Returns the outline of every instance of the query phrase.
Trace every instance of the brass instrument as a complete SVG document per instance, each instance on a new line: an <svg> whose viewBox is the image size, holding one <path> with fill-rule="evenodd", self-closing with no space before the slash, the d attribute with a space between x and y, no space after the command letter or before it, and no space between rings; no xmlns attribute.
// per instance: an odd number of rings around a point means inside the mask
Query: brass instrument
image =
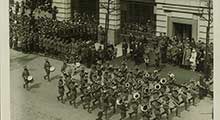
<svg viewBox="0 0 220 120"><path fill-rule="evenodd" d="M176 76L172 73L170 73L167 75L171 78L174 78Z"/></svg>
<svg viewBox="0 0 220 120"><path fill-rule="evenodd" d="M156 90L160 90L161 89L161 85L159 83L154 86L154 87Z"/></svg>
<svg viewBox="0 0 220 120"><path fill-rule="evenodd" d="M136 92L133 94L133 98L136 100L140 98L140 93Z"/></svg>
<svg viewBox="0 0 220 120"><path fill-rule="evenodd" d="M125 87L126 85L126 87L130 87L130 83L126 83Z"/></svg>
<svg viewBox="0 0 220 120"><path fill-rule="evenodd" d="M173 97L172 95L168 95L168 96L172 103L173 103L177 106L179 106L179 102L174 98Z"/></svg>
<svg viewBox="0 0 220 120"><path fill-rule="evenodd" d="M145 88L144 91L144 93L149 93L150 89L149 91L149 88Z"/></svg>
<svg viewBox="0 0 220 120"><path fill-rule="evenodd" d="M141 111L143 112L147 112L148 110L148 105L146 104L141 106Z"/></svg>
<svg viewBox="0 0 220 120"><path fill-rule="evenodd" d="M161 78L160 83L163 85L167 83L167 82L166 78Z"/></svg>
<svg viewBox="0 0 220 120"><path fill-rule="evenodd" d="M117 106L118 105L122 105L123 103L123 99L122 98L118 98L116 101Z"/></svg>
<svg viewBox="0 0 220 120"><path fill-rule="evenodd" d="M147 71L147 73L145 73L145 77L150 77L150 75Z"/></svg>

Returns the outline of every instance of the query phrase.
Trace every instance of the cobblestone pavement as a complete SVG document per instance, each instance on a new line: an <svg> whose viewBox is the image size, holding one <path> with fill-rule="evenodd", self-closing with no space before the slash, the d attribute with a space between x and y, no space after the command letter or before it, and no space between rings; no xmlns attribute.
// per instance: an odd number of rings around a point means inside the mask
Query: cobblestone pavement
<svg viewBox="0 0 220 120"><path fill-rule="evenodd" d="M82 104L76 109L72 106L58 102L56 98L57 94L57 81L60 74L60 69L63 62L49 58L50 63L58 69L51 74L53 80L50 82L43 80L44 71L43 66L45 57L40 56L31 54L25 54L10 49L10 67L11 97L11 102L12 120L95 120L97 114L100 109L96 109L90 114L86 111L82 109ZM190 112L183 111L180 118L174 116L173 120L211 120L212 104L213 106L212 100L206 98L198 103L196 107L190 107ZM23 90L23 80L21 76L22 71L24 65L28 65L31 74L34 78L34 83L33 83L30 91ZM182 75L182 77L186 78L186 75L194 76L198 76L197 73L193 73L188 71L177 68L177 67L168 66L161 72L167 73L167 71L178 72L177 74ZM119 120L119 114L114 114L109 120Z"/></svg>

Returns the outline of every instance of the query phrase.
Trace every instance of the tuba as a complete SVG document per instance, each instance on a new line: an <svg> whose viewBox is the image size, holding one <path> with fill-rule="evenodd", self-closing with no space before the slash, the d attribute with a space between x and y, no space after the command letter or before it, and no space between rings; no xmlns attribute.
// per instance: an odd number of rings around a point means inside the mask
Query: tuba
<svg viewBox="0 0 220 120"><path fill-rule="evenodd" d="M133 94L133 98L136 100L140 98L140 93L136 92Z"/></svg>
<svg viewBox="0 0 220 120"><path fill-rule="evenodd" d="M150 92L149 88L145 87L147 88L144 88L144 93L149 93Z"/></svg>
<svg viewBox="0 0 220 120"><path fill-rule="evenodd" d="M155 90L160 90L161 89L161 85L159 84L157 84L154 86Z"/></svg>
<svg viewBox="0 0 220 120"><path fill-rule="evenodd" d="M147 112L148 110L148 105L146 104L141 106L141 111L143 112Z"/></svg>
<svg viewBox="0 0 220 120"><path fill-rule="evenodd" d="M130 83L126 83L125 85L127 88L130 87Z"/></svg>
<svg viewBox="0 0 220 120"><path fill-rule="evenodd" d="M163 85L167 83L167 82L166 78L161 78L160 83Z"/></svg>

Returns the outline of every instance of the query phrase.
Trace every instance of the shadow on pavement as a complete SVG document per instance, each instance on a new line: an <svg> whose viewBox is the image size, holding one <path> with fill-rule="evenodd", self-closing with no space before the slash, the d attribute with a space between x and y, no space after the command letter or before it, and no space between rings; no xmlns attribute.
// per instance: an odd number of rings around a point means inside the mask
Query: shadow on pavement
<svg viewBox="0 0 220 120"><path fill-rule="evenodd" d="M30 85L30 89L36 88L40 88L40 87L42 83L37 83L33 84L31 87Z"/></svg>

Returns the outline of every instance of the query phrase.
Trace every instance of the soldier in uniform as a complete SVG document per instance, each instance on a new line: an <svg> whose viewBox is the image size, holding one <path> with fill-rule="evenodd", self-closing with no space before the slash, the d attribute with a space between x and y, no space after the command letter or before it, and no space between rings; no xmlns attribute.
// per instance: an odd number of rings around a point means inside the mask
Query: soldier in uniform
<svg viewBox="0 0 220 120"><path fill-rule="evenodd" d="M20 6L18 1L16 1L15 6L15 14L17 15L19 12Z"/></svg>
<svg viewBox="0 0 220 120"><path fill-rule="evenodd" d="M124 57L124 59L127 59L127 54L128 44L125 39L122 44L122 53Z"/></svg>
<svg viewBox="0 0 220 120"><path fill-rule="evenodd" d="M95 90L93 94L94 96L94 101L92 102L94 107L95 106L97 101L100 108L101 108L100 104L101 106L101 99L100 99L102 94L101 91L101 87L99 86L94 86L99 88L94 88ZM96 83L95 82L95 84L96 84Z"/></svg>
<svg viewBox="0 0 220 120"><path fill-rule="evenodd" d="M65 90L64 85L64 83L62 79L60 79L58 83L58 90L59 96L57 97L58 101L62 101L60 102L64 103L64 98L63 100Z"/></svg>
<svg viewBox="0 0 220 120"><path fill-rule="evenodd" d="M67 97L68 96L70 101L69 102L71 106L73 104L76 109L77 106L76 105L77 91L77 87L76 83L72 82L71 81L69 85L70 89L71 90L67 93Z"/></svg>
<svg viewBox="0 0 220 120"><path fill-rule="evenodd" d="M64 74L67 67L67 64L65 60L63 63L63 66L61 68L61 73L63 73Z"/></svg>
<svg viewBox="0 0 220 120"><path fill-rule="evenodd" d="M29 88L28 83L29 85L28 77L30 74L28 68L27 70L27 66L24 66L24 70L22 74L22 76L24 80L23 88L29 89L27 88Z"/></svg>
<svg viewBox="0 0 220 120"><path fill-rule="evenodd" d="M121 117L120 120L124 120L126 118L128 109L125 102L124 101L120 107L120 113Z"/></svg>
<svg viewBox="0 0 220 120"><path fill-rule="evenodd" d="M133 98L132 99L131 104L132 108L132 112L130 113L129 114L130 119L132 116L133 115L135 115L135 119L137 119L138 112L138 108L139 104L138 101Z"/></svg>
<svg viewBox="0 0 220 120"><path fill-rule="evenodd" d="M109 98L108 94L104 89L103 97L102 95L103 105L103 110L106 120L108 118L108 114L109 104Z"/></svg>
<svg viewBox="0 0 220 120"><path fill-rule="evenodd" d="M45 69L46 75L44 77L45 81L47 79L49 82L50 80L50 69L51 65L49 61L46 59L45 62L44 67L44 71Z"/></svg>
<svg viewBox="0 0 220 120"><path fill-rule="evenodd" d="M92 112L91 109L92 111L91 106L91 101L92 97L90 93L91 93L90 88L87 88L86 93L85 91L85 96L84 100L83 109L86 109L86 106L88 111L90 114Z"/></svg>

